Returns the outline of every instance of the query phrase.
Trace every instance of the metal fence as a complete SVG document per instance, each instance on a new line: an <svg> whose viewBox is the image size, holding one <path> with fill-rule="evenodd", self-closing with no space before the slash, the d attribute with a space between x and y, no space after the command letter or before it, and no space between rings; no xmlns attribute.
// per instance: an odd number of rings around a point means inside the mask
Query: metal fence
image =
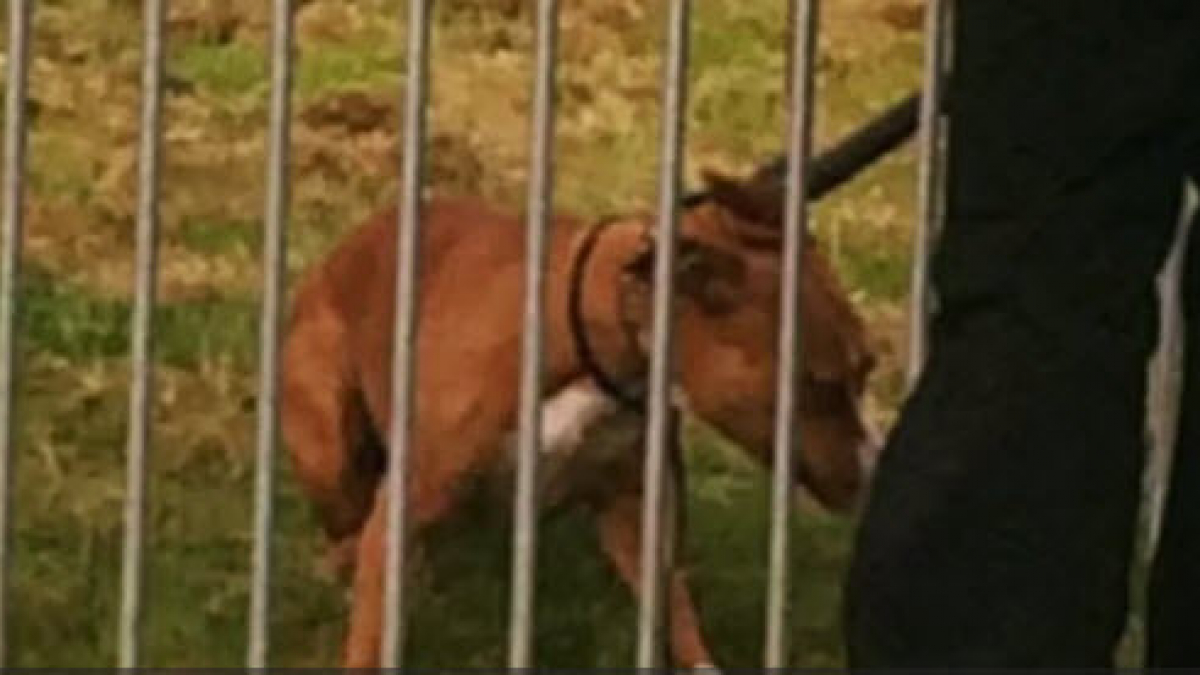
<svg viewBox="0 0 1200 675"><path fill-rule="evenodd" d="M636 666L654 667L661 655L665 547L659 545L670 528L666 455L669 436L673 264L681 190L690 0L669 0L663 88L652 354L649 377L642 570ZM518 458L508 666L532 666L537 529L534 489L538 457L543 318L542 296L548 220L552 203L555 58L558 2L538 0L528 206ZM131 346L133 376L130 394L124 557L119 634L119 666L139 665L144 568L147 465L153 455L149 433L153 378L155 282L166 0L145 0L135 299ZM768 668L785 666L788 633L789 477L797 405L800 253L807 221L807 174L811 143L814 57L819 0L790 0L790 45L787 185L778 401L772 487L767 615L763 662ZM418 289L419 241L432 0L409 0L407 71L404 113L398 279L390 464L383 666L400 666L404 633L406 472L414 410L414 361ZM274 0L270 111L260 363L248 666L268 665L274 451L278 443L279 349L288 208L289 119L293 60L292 0ZM26 141L26 97L32 0L9 0L8 78L4 138L3 259L0 268L0 630L0 666L6 662L11 503L14 393L19 374L16 352ZM937 105L948 62L950 0L929 0L919 191L920 217L914 262L910 376L917 374L925 354L925 321L931 306L926 265L943 214L942 168L946 121Z"/></svg>

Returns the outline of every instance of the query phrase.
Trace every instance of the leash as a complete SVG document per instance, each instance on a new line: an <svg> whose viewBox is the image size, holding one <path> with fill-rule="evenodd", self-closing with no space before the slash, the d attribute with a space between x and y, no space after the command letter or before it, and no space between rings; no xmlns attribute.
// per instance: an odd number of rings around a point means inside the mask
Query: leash
<svg viewBox="0 0 1200 675"><path fill-rule="evenodd" d="M813 157L809 164L806 178L808 199L815 202L846 183L867 167L909 139L918 130L921 100L921 91L916 91L903 98L828 149ZM782 185L787 177L787 156L778 156L757 170L753 180L769 182ZM681 204L685 209L697 206L707 201L711 195L706 191L701 190L688 193L682 199Z"/></svg>

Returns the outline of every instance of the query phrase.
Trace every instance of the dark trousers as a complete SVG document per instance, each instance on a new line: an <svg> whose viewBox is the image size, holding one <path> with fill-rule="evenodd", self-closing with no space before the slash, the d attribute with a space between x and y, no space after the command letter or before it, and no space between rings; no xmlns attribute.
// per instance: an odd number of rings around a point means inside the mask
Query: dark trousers
<svg viewBox="0 0 1200 675"><path fill-rule="evenodd" d="M932 271L939 302L926 370L902 413L882 459L859 536L847 590L846 627L852 666L1109 666L1124 623L1144 457L1147 364L1157 338L1156 274L1164 261L1180 214L1183 184L1200 171L1200 0L959 0L955 22L955 59L947 100L951 115L947 222ZM1200 236L1191 238L1183 293L1188 333L1181 426L1163 533L1151 584L1149 665L1200 665L1200 507Z"/></svg>

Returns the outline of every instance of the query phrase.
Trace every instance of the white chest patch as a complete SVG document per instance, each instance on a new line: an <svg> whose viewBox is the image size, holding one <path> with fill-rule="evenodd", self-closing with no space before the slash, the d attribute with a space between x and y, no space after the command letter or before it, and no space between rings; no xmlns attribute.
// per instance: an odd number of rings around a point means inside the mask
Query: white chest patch
<svg viewBox="0 0 1200 675"><path fill-rule="evenodd" d="M577 451L584 441L588 431L594 424L616 412L617 403L600 391L591 380L587 378L569 385L543 401L541 413L541 452L548 455L568 455Z"/></svg>
<svg viewBox="0 0 1200 675"><path fill-rule="evenodd" d="M631 461L638 461L640 446L637 442L644 424L640 415L625 409L597 388L590 379L579 379L544 398L541 409L540 448L537 475L538 502L544 507L558 504L582 492L609 489L615 473ZM506 459L494 474L492 485L501 503L511 503L516 463L516 433L511 431L505 435Z"/></svg>

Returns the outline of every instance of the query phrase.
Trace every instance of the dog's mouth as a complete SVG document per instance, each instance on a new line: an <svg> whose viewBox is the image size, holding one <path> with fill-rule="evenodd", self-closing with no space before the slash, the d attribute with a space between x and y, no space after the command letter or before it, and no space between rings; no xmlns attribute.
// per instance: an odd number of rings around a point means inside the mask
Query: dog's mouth
<svg viewBox="0 0 1200 675"><path fill-rule="evenodd" d="M859 479L841 481L825 481L814 483L804 482L799 484L826 510L839 516L852 516L859 510L865 493L863 481Z"/></svg>
<svg viewBox="0 0 1200 675"><path fill-rule="evenodd" d="M878 440L869 433L854 443L847 445L842 452L853 455L853 468L848 467L828 472L813 471L803 459L798 458L793 475L794 483L805 490L819 504L828 511L838 515L851 516L856 513L864 502L870 486L878 451Z"/></svg>

